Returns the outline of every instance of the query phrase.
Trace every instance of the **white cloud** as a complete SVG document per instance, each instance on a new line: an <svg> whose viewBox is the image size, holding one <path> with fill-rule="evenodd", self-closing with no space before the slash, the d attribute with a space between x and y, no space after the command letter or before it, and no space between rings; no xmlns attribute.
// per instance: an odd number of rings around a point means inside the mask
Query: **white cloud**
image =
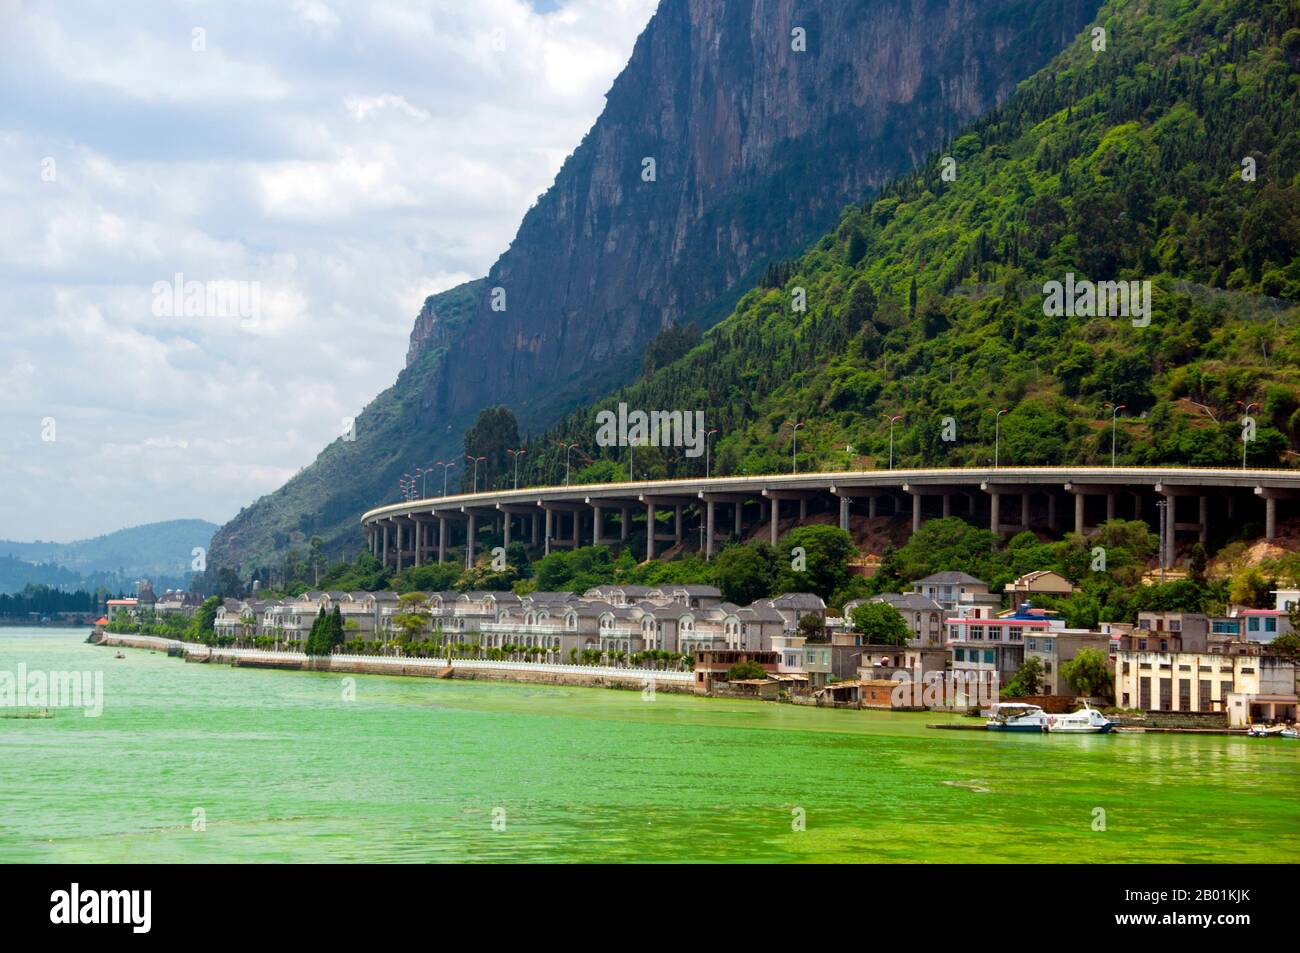
<svg viewBox="0 0 1300 953"><path fill-rule="evenodd" d="M7 7L0 47L0 206L0 390L0 538L72 539L150 520L196 516L220 522L306 465L401 368L412 320L427 295L482 274L510 241L519 220L593 121L656 0L575 0L544 16L522 0L347 2L298 0L275 7L249 2L67 10L57 5ZM188 280L257 282L259 318L155 316L151 288L180 274ZM44 418L58 422L54 442L41 440ZM205 29L206 50L192 50L192 28Z"/></svg>

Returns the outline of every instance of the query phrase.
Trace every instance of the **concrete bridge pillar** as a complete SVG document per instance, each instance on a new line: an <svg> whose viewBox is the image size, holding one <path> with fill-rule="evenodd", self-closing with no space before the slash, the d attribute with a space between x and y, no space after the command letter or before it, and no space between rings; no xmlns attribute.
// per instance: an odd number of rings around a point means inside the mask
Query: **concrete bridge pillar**
<svg viewBox="0 0 1300 953"><path fill-rule="evenodd" d="M447 545L447 518L440 516L439 521L438 544L438 563L441 564L445 562Z"/></svg>
<svg viewBox="0 0 1300 953"><path fill-rule="evenodd" d="M951 494L945 493L941 495L942 505L942 517L947 518L951 516Z"/></svg>
<svg viewBox="0 0 1300 953"><path fill-rule="evenodd" d="M1106 493L1106 519L1108 522L1116 519L1116 498L1114 493Z"/></svg>
<svg viewBox="0 0 1300 953"><path fill-rule="evenodd" d="M1074 498L1075 522L1074 532L1079 535L1083 535L1085 531L1085 516L1086 496L1082 493L1076 493Z"/></svg>
<svg viewBox="0 0 1300 953"><path fill-rule="evenodd" d="M922 499L920 494L912 494L912 532L915 533L921 528L922 522Z"/></svg>
<svg viewBox="0 0 1300 953"><path fill-rule="evenodd" d="M1048 526L1051 531L1055 533L1058 527L1056 502L1056 497L1055 493L1050 492L1047 494L1048 510Z"/></svg>
<svg viewBox="0 0 1300 953"><path fill-rule="evenodd" d="M467 553L466 551L467 568L471 568L474 566L475 554L475 548L477 528L477 517L472 513L468 515L467 532Z"/></svg>
<svg viewBox="0 0 1300 953"><path fill-rule="evenodd" d="M510 513L502 513L503 525L503 546L507 548L511 545L511 525L512 517Z"/></svg>
<svg viewBox="0 0 1300 953"><path fill-rule="evenodd" d="M1020 522L1021 530L1028 530L1030 526L1030 514L1031 494L1027 492L1021 492L1021 515Z"/></svg>
<svg viewBox="0 0 1300 953"><path fill-rule="evenodd" d="M602 508L598 506L593 506L593 546L597 546L602 545Z"/></svg>
<svg viewBox="0 0 1300 953"><path fill-rule="evenodd" d="M1000 496L1002 495L997 492L990 492L990 530L996 534L999 532L1000 520Z"/></svg>
<svg viewBox="0 0 1300 953"><path fill-rule="evenodd" d="M715 525L715 504L713 500L708 500L705 504L705 553L706 559L711 559L713 554L714 547Z"/></svg>
<svg viewBox="0 0 1300 953"><path fill-rule="evenodd" d="M540 522L537 514L535 513L528 516L531 534L531 542L534 547L540 545Z"/></svg>
<svg viewBox="0 0 1300 953"><path fill-rule="evenodd" d="M779 500L774 498L767 502L770 509L770 543L773 547L777 546L779 527Z"/></svg>
<svg viewBox="0 0 1300 953"><path fill-rule="evenodd" d="M679 504L674 507L674 530L675 544L680 545L683 537L682 528L682 521L683 507Z"/></svg>
<svg viewBox="0 0 1300 953"><path fill-rule="evenodd" d="M545 523L544 542L544 555L549 555L551 539L552 539L554 526L553 513L550 509L546 509L544 516Z"/></svg>
<svg viewBox="0 0 1300 953"><path fill-rule="evenodd" d="M850 527L849 498L841 496L839 502L839 524L841 529L847 532Z"/></svg>
<svg viewBox="0 0 1300 953"><path fill-rule="evenodd" d="M655 514L655 504L646 502L647 526L646 530L647 540L646 561L655 559L655 535L656 531Z"/></svg>
<svg viewBox="0 0 1300 953"><path fill-rule="evenodd" d="M743 539L743 502L737 501L733 503L733 507L734 535L739 539Z"/></svg>
<svg viewBox="0 0 1300 953"><path fill-rule="evenodd" d="M388 557L388 543L389 529L386 523L381 529L382 536L381 553L381 565L387 567Z"/></svg>
<svg viewBox="0 0 1300 953"><path fill-rule="evenodd" d="M874 519L877 517L877 497L873 495L868 500L868 519Z"/></svg>
<svg viewBox="0 0 1300 953"><path fill-rule="evenodd" d="M574 549L578 548L580 544L581 513L575 510L571 513L572 521L572 545Z"/></svg>
<svg viewBox="0 0 1300 953"><path fill-rule="evenodd" d="M1266 539L1272 539L1276 538L1276 498L1270 496L1265 498L1265 533Z"/></svg>
<svg viewBox="0 0 1300 953"><path fill-rule="evenodd" d="M1203 543L1207 542L1208 536L1208 516L1209 500L1207 496L1203 494L1198 497L1198 523L1199 541Z"/></svg>
<svg viewBox="0 0 1300 953"><path fill-rule="evenodd" d="M1165 514L1165 537L1166 541L1165 550L1165 568L1171 568L1174 564L1176 525L1176 496L1172 494L1166 494L1164 498L1166 503Z"/></svg>
<svg viewBox="0 0 1300 953"><path fill-rule="evenodd" d="M807 518L807 499L799 499L799 518L801 525Z"/></svg>
<svg viewBox="0 0 1300 953"><path fill-rule="evenodd" d="M399 522L395 525L396 553L396 571L401 572L403 568L403 550L405 542L405 528L403 524Z"/></svg>
<svg viewBox="0 0 1300 953"><path fill-rule="evenodd" d="M425 542L425 531L423 521L417 519L415 523L415 556L414 565L418 567L422 565L423 550Z"/></svg>
<svg viewBox="0 0 1300 953"><path fill-rule="evenodd" d="M625 542L628 538L630 518L630 509L626 507L621 508L620 529L620 540Z"/></svg>

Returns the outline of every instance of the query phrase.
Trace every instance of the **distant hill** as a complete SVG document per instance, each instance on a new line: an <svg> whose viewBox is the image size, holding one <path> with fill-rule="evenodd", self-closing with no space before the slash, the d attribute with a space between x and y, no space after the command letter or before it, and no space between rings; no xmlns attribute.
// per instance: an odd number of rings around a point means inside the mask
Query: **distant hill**
<svg viewBox="0 0 1300 953"><path fill-rule="evenodd" d="M66 543L40 541L28 542L0 540L0 592L18 591L29 582L75 588L103 585L111 588L128 587L137 579L144 577L154 580L156 589L182 584L192 571L193 551L196 547L208 548L217 525L203 520L185 519L159 522L132 527L94 538Z"/></svg>

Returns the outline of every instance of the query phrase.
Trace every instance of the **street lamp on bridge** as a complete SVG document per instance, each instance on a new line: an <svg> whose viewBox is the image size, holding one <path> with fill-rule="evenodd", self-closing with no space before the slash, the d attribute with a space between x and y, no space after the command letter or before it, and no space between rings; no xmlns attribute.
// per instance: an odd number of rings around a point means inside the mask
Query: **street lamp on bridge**
<svg viewBox="0 0 1300 953"><path fill-rule="evenodd" d="M706 467L705 478L708 479L710 474L710 438L718 432L718 428L711 428L705 432L706 454Z"/></svg>
<svg viewBox="0 0 1300 953"><path fill-rule="evenodd" d="M1112 452L1112 458L1111 465L1113 469L1116 465L1116 420L1118 411L1127 408L1122 404L1114 405L1109 402L1105 402L1102 407L1112 409L1112 444L1111 448Z"/></svg>
<svg viewBox="0 0 1300 953"><path fill-rule="evenodd" d="M890 427L890 438L889 465L888 469L892 470L894 465L894 430L895 424L903 419L903 415L891 415L886 413L882 415L889 421Z"/></svg>
<svg viewBox="0 0 1300 953"><path fill-rule="evenodd" d="M477 494L477 469L479 462L486 462L486 456L476 456L467 455L465 459L473 464L473 492Z"/></svg>
<svg viewBox="0 0 1300 953"><path fill-rule="evenodd" d="M1248 444L1254 437L1253 430L1248 431L1246 425L1248 421L1251 421L1250 414L1252 408L1259 409L1260 405L1256 402L1252 402L1245 404L1241 401L1236 401L1238 405L1243 407L1243 414L1242 423L1243 425L1242 436L1243 449L1242 454L1242 469L1245 470L1247 465L1247 452Z"/></svg>
<svg viewBox="0 0 1300 953"><path fill-rule="evenodd" d="M803 422L794 422L792 433L792 474L797 476L797 431L805 425Z"/></svg>
<svg viewBox="0 0 1300 953"><path fill-rule="evenodd" d="M1000 417L1008 413L1007 409L1000 409L996 411L995 420L995 452L993 466L996 469L999 465L1000 433Z"/></svg>
<svg viewBox="0 0 1300 953"><path fill-rule="evenodd" d="M556 442L559 446L565 449L565 468L564 485L568 487L570 478L570 452L574 449L579 447L579 443L568 443L562 440Z"/></svg>
<svg viewBox="0 0 1300 953"><path fill-rule="evenodd" d="M506 452L514 457L514 489L518 490L518 473L519 459L526 453L526 449L521 448L516 450L508 447Z"/></svg>
<svg viewBox="0 0 1300 953"><path fill-rule="evenodd" d="M443 472L444 480L442 496L447 496L447 478L449 469L456 465L454 461L448 462L440 461L436 461L434 465L443 467Z"/></svg>

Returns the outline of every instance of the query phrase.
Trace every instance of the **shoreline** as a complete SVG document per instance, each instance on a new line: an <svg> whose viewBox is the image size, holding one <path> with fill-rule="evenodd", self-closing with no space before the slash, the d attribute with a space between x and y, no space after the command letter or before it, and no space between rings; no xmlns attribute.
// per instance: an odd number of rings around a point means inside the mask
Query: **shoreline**
<svg viewBox="0 0 1300 953"><path fill-rule="evenodd" d="M95 629L86 640L89 645L162 651L193 664L226 664L230 666L276 670L493 681L621 690L659 691L703 697L736 700L738 696L695 693L693 673L517 662L434 658L335 656L311 659L304 654L247 649L220 648L156 636L111 634ZM1125 724L1120 733L1247 737L1247 729L1182 727ZM984 730L984 724L951 722L926 724L926 728L948 730ZM773 702L777 699L748 699ZM839 709L844 706L815 706Z"/></svg>
<svg viewBox="0 0 1300 953"><path fill-rule="evenodd" d="M158 650L196 664L227 664L231 666L281 670L473 680L488 680L626 690L649 690L694 695L694 673L535 663L437 658L412 658L381 656L335 656L311 658L302 653L212 647L155 636L114 634L93 630L87 640L89 644L106 647Z"/></svg>

